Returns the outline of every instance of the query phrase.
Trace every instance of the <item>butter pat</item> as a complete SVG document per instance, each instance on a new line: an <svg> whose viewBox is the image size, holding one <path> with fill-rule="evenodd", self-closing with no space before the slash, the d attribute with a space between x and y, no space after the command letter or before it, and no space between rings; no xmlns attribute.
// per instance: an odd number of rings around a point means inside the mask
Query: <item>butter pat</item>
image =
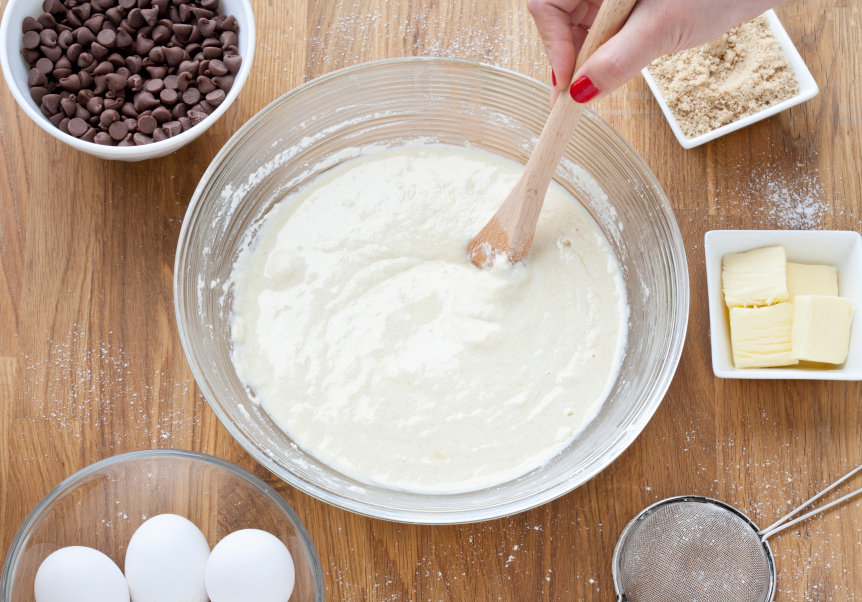
<svg viewBox="0 0 862 602"><path fill-rule="evenodd" d="M822 265L808 265L788 262L786 268L787 289L789 296L789 301L793 302L794 298L799 295L805 295L838 296L838 281L837 270L834 266Z"/></svg>
<svg viewBox="0 0 862 602"><path fill-rule="evenodd" d="M733 360L736 368L757 368L785 366L799 363L792 351L791 336L793 313L793 305L787 302L765 307L746 308L736 307L730 309L730 325Z"/></svg>
<svg viewBox="0 0 862 602"><path fill-rule="evenodd" d="M793 305L792 345L794 357L799 360L835 364L842 364L846 359L849 347L850 331L853 315L853 309L849 299L832 296L799 295L795 299Z"/></svg>
<svg viewBox="0 0 862 602"><path fill-rule="evenodd" d="M786 267L786 255L783 247L765 247L742 253L731 253L724 256L723 261L722 281L726 304L729 308L771 305L778 302L787 301L789 297L787 286Z"/></svg>

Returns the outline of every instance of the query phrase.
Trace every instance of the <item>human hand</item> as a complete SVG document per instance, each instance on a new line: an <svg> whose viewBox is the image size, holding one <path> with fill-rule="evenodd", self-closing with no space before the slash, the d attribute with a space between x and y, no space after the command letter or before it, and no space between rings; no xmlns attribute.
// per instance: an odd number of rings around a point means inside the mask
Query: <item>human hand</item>
<svg viewBox="0 0 862 602"><path fill-rule="evenodd" d="M552 104L560 92L569 88L574 100L583 103L604 97L631 79L653 60L663 55L702 45L719 37L740 23L751 20L785 0L638 0L623 28L589 58L573 76L578 53L586 38L588 29L596 16L601 0L527 0L528 8L534 19L551 64L553 79Z"/></svg>

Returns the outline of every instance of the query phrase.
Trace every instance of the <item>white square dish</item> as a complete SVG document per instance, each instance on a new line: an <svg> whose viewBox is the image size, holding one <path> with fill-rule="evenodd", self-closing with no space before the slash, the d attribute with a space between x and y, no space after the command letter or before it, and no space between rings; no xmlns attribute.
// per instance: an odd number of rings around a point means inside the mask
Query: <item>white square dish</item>
<svg viewBox="0 0 862 602"><path fill-rule="evenodd" d="M720 378L759 379L862 380L862 312L857 311L851 329L849 354L845 363L832 369L799 367L752 369L737 369L733 364L730 340L729 317L722 289L722 259L726 253L742 252L766 246L784 246L788 261L810 264L834 265L838 271L839 296L848 298L857 310L862 308L862 236L855 231L716 230L705 233L705 251L709 306L712 362L715 375Z"/></svg>
<svg viewBox="0 0 862 602"><path fill-rule="evenodd" d="M766 13L772 29L791 65L798 81L800 90L798 95L754 114L720 127L705 134L692 138L687 138L682 131L672 111L667 104L656 82L649 72L649 68L644 68L641 72L659 104L679 143L686 149L693 148L740 129L802 103L814 97L819 93L819 89L812 75L773 10L768 10Z"/></svg>

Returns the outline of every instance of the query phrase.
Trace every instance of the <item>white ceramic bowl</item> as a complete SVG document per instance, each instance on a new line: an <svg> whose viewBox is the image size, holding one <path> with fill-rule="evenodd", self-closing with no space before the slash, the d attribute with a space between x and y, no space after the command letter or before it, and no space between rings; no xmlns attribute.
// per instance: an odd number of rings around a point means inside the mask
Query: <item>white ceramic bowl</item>
<svg viewBox="0 0 862 602"><path fill-rule="evenodd" d="M799 84L800 93L794 97L749 116L693 138L687 138L680 127L672 111L667 104L656 82L650 73L648 67L642 70L642 74L654 95L679 143L687 150L698 146L740 129L802 103L816 96L819 92L819 88L796 48L772 9L765 13L769 19L770 25L777 38L793 69Z"/></svg>
<svg viewBox="0 0 862 602"><path fill-rule="evenodd" d="M770 231L716 230L705 234L705 249L713 368L715 375L722 378L757 379L862 380L862 323L862 254L862 235L853 231L801 231L779 230ZM784 246L789 262L832 265L838 269L839 296L849 298L857 311L851 328L850 347L847 360L843 365L830 369L788 367L784 368L738 369L733 366L730 338L729 314L724 301L721 278L722 260L726 253L742 252L766 246Z"/></svg>
<svg viewBox="0 0 862 602"><path fill-rule="evenodd" d="M160 157L172 153L200 136L223 115L239 94L248 76L253 60L256 34L252 8L249 0L221 0L219 10L221 14L233 14L240 26L238 50L243 60L241 68L230 91L221 105L204 121L178 136L148 145L128 147L105 146L81 140L63 132L48 120L31 97L27 81L29 69L20 54L22 43L21 23L26 16L38 17L42 12L42 0L9 0L0 23L0 62L6 82L18 104L33 121L52 136L77 149L104 159L132 162Z"/></svg>

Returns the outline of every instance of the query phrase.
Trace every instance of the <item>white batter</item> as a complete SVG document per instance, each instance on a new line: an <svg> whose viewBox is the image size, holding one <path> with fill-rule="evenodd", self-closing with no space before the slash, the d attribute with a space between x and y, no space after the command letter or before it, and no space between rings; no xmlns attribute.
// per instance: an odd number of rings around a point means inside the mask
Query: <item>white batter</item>
<svg viewBox="0 0 862 602"><path fill-rule="evenodd" d="M298 445L330 466L361 480L414 491L433 492L465 491L501 483L538 467L559 452L597 411L614 382L622 354L628 316L618 264L597 225L581 205L557 183L550 187L528 261L514 267L502 260L492 269L478 270L467 259L468 240L487 222L516 182L524 167L491 153L439 145L389 150L345 162L277 206L234 268L235 301L233 360L238 374L265 409Z"/></svg>

